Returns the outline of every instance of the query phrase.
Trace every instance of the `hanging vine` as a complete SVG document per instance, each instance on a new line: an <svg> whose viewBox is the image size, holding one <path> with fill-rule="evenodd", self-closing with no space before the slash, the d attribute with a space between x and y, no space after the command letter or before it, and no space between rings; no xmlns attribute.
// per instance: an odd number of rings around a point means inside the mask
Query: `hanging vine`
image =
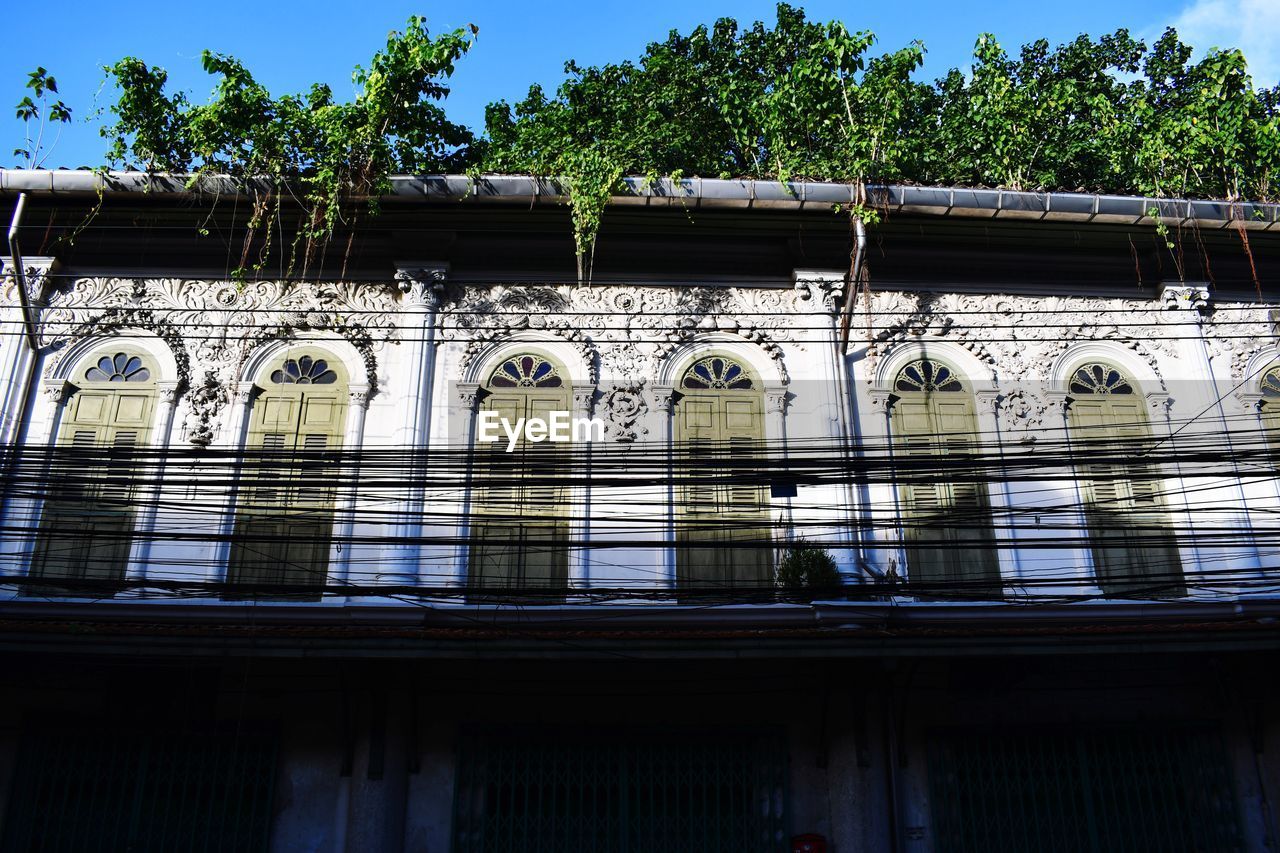
<svg viewBox="0 0 1280 853"><path fill-rule="evenodd" d="M776 22L745 27L728 18L650 44L637 60L591 66L565 63L566 78L551 96L535 84L522 101L488 105L483 139L447 119L441 107L455 64L472 48L477 30L473 26L432 37L418 16L353 76L358 92L351 102L336 102L328 86L317 84L304 94L273 96L235 58L205 52L203 66L218 82L207 104L168 91L166 72L130 56L106 68L117 94L104 135L110 167L187 175L188 186L201 189L229 176L249 204L236 274L255 273L291 232L289 266L309 270L340 226L374 213L394 173L527 174L558 181L568 197L579 279L589 280L609 197L624 190L622 176L680 175L769 180L820 180L850 183L852 204L837 207L855 224L874 225L878 208L867 188L889 182L1257 201L1274 200L1275 175L1280 164L1280 87L1256 91L1241 51L1210 49L1197 61L1171 28L1149 46L1122 29L1097 38L1082 35L1055 48L1038 39L1011 56L990 33L978 36L970 66L928 82L916 79L926 52L921 42L874 56L875 35L808 19L800 8L778 4ZM1251 253L1242 221L1235 224L1247 255ZM286 229L284 214L297 208L297 223Z"/></svg>
<svg viewBox="0 0 1280 853"><path fill-rule="evenodd" d="M304 276L347 215L349 206L364 199L370 213L377 213L377 199L389 190L391 174L454 171L466 164L473 136L466 128L448 121L439 104L450 92L444 82L453 72L456 62L470 50L478 30L473 26L432 38L422 17L411 17L404 31L390 33L384 49L375 53L368 69L358 66L352 76L358 92L351 102L337 102L328 86L316 83L306 94L274 96L236 59L207 51L201 56L204 70L218 79L208 103L194 104L181 93L167 93L167 72L131 56L104 68L119 93L110 110L116 120L101 131L109 143L107 157L110 167L185 175L188 188L197 189L229 177L251 203L235 275L243 277L263 269L276 239L284 239L283 204L296 205L300 210L289 252L289 274L298 266Z"/></svg>

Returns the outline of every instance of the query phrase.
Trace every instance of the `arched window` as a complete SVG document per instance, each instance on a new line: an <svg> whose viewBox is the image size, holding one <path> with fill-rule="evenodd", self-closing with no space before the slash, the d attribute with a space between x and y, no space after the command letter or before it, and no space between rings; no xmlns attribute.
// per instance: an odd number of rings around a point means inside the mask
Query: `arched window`
<svg viewBox="0 0 1280 853"><path fill-rule="evenodd" d="M1150 434L1144 398L1136 392L1133 383L1118 367L1094 361L1080 366L1071 375L1067 387L1070 395L1069 420L1072 449L1077 466L1097 582L1107 595L1180 595L1184 593L1182 571L1178 549L1166 518L1158 473L1149 461Z"/></svg>
<svg viewBox="0 0 1280 853"><path fill-rule="evenodd" d="M50 492L42 512L40 531L32 557L31 576L64 580L122 580L128 563L136 512L135 502L142 473L137 451L149 444L155 408L157 369L149 355L122 344L93 354L76 368L69 383L73 391L62 402L59 431L50 473Z"/></svg>
<svg viewBox="0 0 1280 853"><path fill-rule="evenodd" d="M728 355L714 354L698 357L681 375L677 388L679 395L674 414L674 454L680 477L677 514L677 584L684 589L732 587L762 588L773 584L772 539L770 535L770 507L757 464L765 441L763 389L754 373L742 362Z"/></svg>
<svg viewBox="0 0 1280 853"><path fill-rule="evenodd" d="M1280 364L1270 366L1264 374L1260 384L1261 398L1261 409L1264 426L1273 441L1280 440Z"/></svg>
<svg viewBox="0 0 1280 853"><path fill-rule="evenodd" d="M907 558L907 574L910 581L948 586L953 593L961 596L999 593L1000 577L989 505L984 479L985 471L972 462L984 446L978 434L972 395L959 375L943 362L922 358L905 365L895 377L892 419Z"/></svg>
<svg viewBox="0 0 1280 853"><path fill-rule="evenodd" d="M340 361L319 348L295 347L276 360L252 403L228 575L231 584L323 586L326 581L331 543L336 482L341 462L339 452L345 432L349 394L346 372Z"/></svg>
<svg viewBox="0 0 1280 853"><path fill-rule="evenodd" d="M472 589L564 589L568 583L568 527L565 504L567 494L563 481L565 447L561 442L525 440L523 431L511 451L504 427L497 426L498 441L477 444L472 509L468 577ZM504 359L489 375L479 413L480 423L506 424L514 430L522 420L541 419L549 424L554 413L571 414L571 386L562 367L544 356L529 352Z"/></svg>

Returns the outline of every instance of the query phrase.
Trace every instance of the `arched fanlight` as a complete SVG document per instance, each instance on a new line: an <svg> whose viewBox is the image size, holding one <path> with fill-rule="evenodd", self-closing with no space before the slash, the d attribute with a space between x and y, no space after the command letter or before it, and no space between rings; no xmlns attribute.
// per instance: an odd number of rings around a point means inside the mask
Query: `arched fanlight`
<svg viewBox="0 0 1280 853"><path fill-rule="evenodd" d="M923 392L927 393L940 392L961 392L965 389L962 383L947 365L928 359L921 359L909 363L900 370L895 380L894 387L896 391L907 392Z"/></svg>
<svg viewBox="0 0 1280 853"><path fill-rule="evenodd" d="M150 370L144 366L141 357L123 351L109 356L103 356L85 372L84 378L88 381L99 382L145 382L151 378Z"/></svg>
<svg viewBox="0 0 1280 853"><path fill-rule="evenodd" d="M717 355L704 358L693 363L685 372L679 387L692 390L751 390L755 387L750 374L740 363L726 357Z"/></svg>
<svg viewBox="0 0 1280 853"><path fill-rule="evenodd" d="M1274 400L1280 398L1280 365L1276 365L1267 370L1261 381L1261 393L1263 397Z"/></svg>
<svg viewBox="0 0 1280 853"><path fill-rule="evenodd" d="M303 384L318 385L335 383L338 378L337 373L329 367L325 359L305 355L297 359L286 359L280 369L275 370L271 375L271 382L278 384Z"/></svg>
<svg viewBox="0 0 1280 853"><path fill-rule="evenodd" d="M557 388L563 386L563 379L557 369L550 361L533 354L524 354L507 359L495 369L491 375L488 383L491 387L504 388Z"/></svg>
<svg viewBox="0 0 1280 853"><path fill-rule="evenodd" d="M1134 390L1128 379L1116 368L1104 363L1090 363L1077 368L1070 379L1069 386L1070 392L1082 394L1126 395L1134 394Z"/></svg>

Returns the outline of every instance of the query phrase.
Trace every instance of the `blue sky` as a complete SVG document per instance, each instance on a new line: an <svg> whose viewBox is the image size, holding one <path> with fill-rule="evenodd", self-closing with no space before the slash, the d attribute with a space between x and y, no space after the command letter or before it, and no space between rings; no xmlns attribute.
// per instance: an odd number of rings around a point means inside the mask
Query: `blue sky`
<svg viewBox="0 0 1280 853"><path fill-rule="evenodd" d="M342 4L231 0L190 6L149 0L105 8L95 3L52 0L41 5L41 26L17 26L0 55L0 94L6 107L21 99L27 72L40 64L52 71L76 120L63 133L45 166L99 165L103 147L94 113L109 101L100 67L129 54L169 70L171 85L203 100L213 83L200 69L199 56L204 47L237 56L275 93L303 91L314 81L328 82L340 97L351 91L350 72L384 43L386 35L415 13L425 15L434 33L474 22L480 29L478 44L458 68L446 108L452 118L480 129L487 102L521 97L535 80L552 89L562 78L563 61L572 57L585 65L636 57L648 42L660 39L672 28L688 31L694 25L728 15L744 22L774 19L772 0L601 2L518 2L502 0L436 5L379 0ZM1173 23L1195 47L1238 46L1245 50L1258 84L1275 85L1280 77L1280 0L1078 0L1065 4L1034 4L1021 0L864 3L796 0L813 19L841 19L852 29L871 29L880 38L878 48L891 49L921 38L929 49L924 72L931 79L953 66L966 66L977 33L990 30L1010 49L1040 36L1058 44L1082 32L1096 34L1124 27L1149 39ZM22 127L8 108L4 111L2 164L17 164L10 151L22 143Z"/></svg>

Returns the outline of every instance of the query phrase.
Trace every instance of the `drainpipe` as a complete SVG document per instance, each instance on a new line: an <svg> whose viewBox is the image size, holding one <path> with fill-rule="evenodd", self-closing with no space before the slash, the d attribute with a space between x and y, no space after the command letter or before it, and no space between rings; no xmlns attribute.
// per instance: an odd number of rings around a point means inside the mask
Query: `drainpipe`
<svg viewBox="0 0 1280 853"><path fill-rule="evenodd" d="M20 193L14 209L8 233L8 244L10 252L10 263L13 268L23 321L24 335L29 351L28 367L18 400L18 407L13 425L10 441L11 452L8 462L8 484L5 488L0 503L0 519L7 519L10 507L11 494L18 467L18 454L21 448L30 408L33 388L39 371L39 343L28 288L24 262L19 244L18 233L26 204L27 196L26 192Z"/></svg>
<svg viewBox="0 0 1280 853"><path fill-rule="evenodd" d="M34 353L39 349L35 325L26 282L25 270L18 239L18 231L25 208L27 197L25 192L20 194L14 210L8 234L8 243L18 288L19 300L22 313L26 340L30 351Z"/></svg>
<svg viewBox="0 0 1280 853"><path fill-rule="evenodd" d="M866 234L865 224L861 216L853 219L855 241L847 290L839 324L839 341L836 354L841 396L844 401L845 441L844 445L845 457L852 464L856 451L849 444L860 440L854 390L856 386L850 373L847 357L853 307L858 291L865 256ZM850 481L847 489L852 506L857 506L859 515L863 521L870 521L866 488L860 489ZM857 554L857 564L877 581L883 580L883 576L872 568L864 546L859 546Z"/></svg>

